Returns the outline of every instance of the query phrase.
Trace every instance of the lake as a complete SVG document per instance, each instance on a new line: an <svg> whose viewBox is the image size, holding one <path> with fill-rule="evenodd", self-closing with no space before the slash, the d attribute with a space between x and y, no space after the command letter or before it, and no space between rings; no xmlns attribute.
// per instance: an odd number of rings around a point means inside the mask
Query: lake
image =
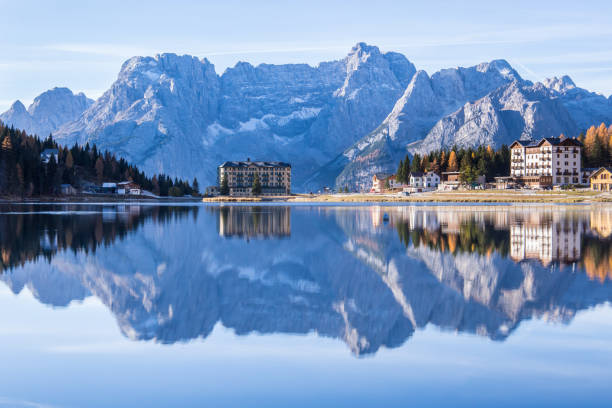
<svg viewBox="0 0 612 408"><path fill-rule="evenodd" d="M499 407L612 407L612 205L541 206L217 205L108 204L0 204L0 380L0 407L452 407L494 406Z"/></svg>

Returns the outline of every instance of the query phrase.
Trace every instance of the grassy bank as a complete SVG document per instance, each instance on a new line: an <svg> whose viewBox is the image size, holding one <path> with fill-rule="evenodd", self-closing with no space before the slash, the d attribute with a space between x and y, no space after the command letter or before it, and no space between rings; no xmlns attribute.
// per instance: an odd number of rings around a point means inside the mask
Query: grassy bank
<svg viewBox="0 0 612 408"><path fill-rule="evenodd" d="M379 194L340 194L320 195L298 194L289 196L269 197L220 197L204 198L204 202L288 202L303 203L366 202L387 202L408 203L412 202L469 203L598 203L612 203L612 194L587 190L575 191L526 191L504 190L475 190L471 191L451 191L418 193L407 196L403 196Z"/></svg>

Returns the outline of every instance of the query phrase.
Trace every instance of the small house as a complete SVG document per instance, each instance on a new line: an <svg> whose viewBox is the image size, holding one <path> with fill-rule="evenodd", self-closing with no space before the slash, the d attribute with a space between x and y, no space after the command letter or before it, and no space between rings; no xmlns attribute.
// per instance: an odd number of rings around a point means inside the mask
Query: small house
<svg viewBox="0 0 612 408"><path fill-rule="evenodd" d="M590 178L593 173L598 170L600 169L598 168L581 168L581 177L580 184L587 185L591 184L590 183Z"/></svg>
<svg viewBox="0 0 612 408"><path fill-rule="evenodd" d="M403 191L414 192L430 191L437 188L440 182L440 177L434 172L430 171L425 173L421 172L411 172L409 176L409 186Z"/></svg>
<svg viewBox="0 0 612 408"><path fill-rule="evenodd" d="M116 194L117 192L117 183L110 182L106 182L102 184L100 191L105 194Z"/></svg>
<svg viewBox="0 0 612 408"><path fill-rule="evenodd" d="M117 189L116 193L120 195L124 195L128 194L133 195L141 195L141 189L139 185L131 181L124 181L117 183Z"/></svg>
<svg viewBox="0 0 612 408"><path fill-rule="evenodd" d="M595 191L609 192L612 191L612 167L602 167L597 170L593 172L590 178L591 189Z"/></svg>
<svg viewBox="0 0 612 408"><path fill-rule="evenodd" d="M391 177L395 177L393 175L384 173L377 173L373 175L372 182L372 186L370 192L375 193L381 193L385 191L385 184L388 180L389 184L389 187L391 187Z"/></svg>

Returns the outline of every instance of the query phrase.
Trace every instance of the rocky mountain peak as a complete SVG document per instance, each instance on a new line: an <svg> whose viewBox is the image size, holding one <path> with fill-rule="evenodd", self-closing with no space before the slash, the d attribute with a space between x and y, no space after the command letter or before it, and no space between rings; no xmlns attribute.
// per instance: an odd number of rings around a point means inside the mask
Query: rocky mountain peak
<svg viewBox="0 0 612 408"><path fill-rule="evenodd" d="M555 76L551 78L548 78L543 81L544 86L560 93L564 93L571 89L577 88L572 79L568 75L564 75L559 78Z"/></svg>
<svg viewBox="0 0 612 408"><path fill-rule="evenodd" d="M2 115L9 114L18 114L27 113L27 111L25 107L21 101L20 100L16 100L10 107L8 111L4 114Z"/></svg>
<svg viewBox="0 0 612 408"><path fill-rule="evenodd" d="M500 74L503 77L510 80L514 79L521 80L521 77L507 61L503 59L499 59L488 62L482 63L476 66L477 71L485 73L496 72Z"/></svg>

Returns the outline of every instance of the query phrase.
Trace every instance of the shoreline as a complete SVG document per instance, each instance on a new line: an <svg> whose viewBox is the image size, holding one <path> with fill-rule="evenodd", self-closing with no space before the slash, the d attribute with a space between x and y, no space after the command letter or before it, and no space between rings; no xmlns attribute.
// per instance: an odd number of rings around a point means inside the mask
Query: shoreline
<svg viewBox="0 0 612 408"><path fill-rule="evenodd" d="M537 204L608 203L612 204L612 194L597 192L589 190L581 191L523 191L501 190L475 190L471 191L430 192L418 193L408 196L403 196L379 194L324 194L320 195L296 194L290 196L262 197L230 197L226 196L212 197L204 197L201 202L208 203L399 203L496 203L513 204L530 203Z"/></svg>
<svg viewBox="0 0 612 408"><path fill-rule="evenodd" d="M70 203L74 202L85 203L97 203L102 202L115 203L129 203L133 202L156 203L183 203L190 202L199 203L203 199L200 197L161 197L139 196L120 197L111 195L90 196L72 195L64 196L44 196L23 198L19 197L14 197L0 196L0 203Z"/></svg>

